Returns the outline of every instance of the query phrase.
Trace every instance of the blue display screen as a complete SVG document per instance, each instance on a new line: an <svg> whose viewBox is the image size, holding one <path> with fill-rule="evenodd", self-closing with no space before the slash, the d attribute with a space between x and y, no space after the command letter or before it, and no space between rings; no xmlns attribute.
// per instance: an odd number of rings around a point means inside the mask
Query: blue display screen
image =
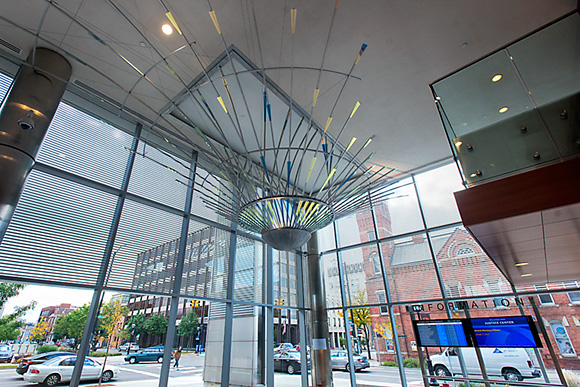
<svg viewBox="0 0 580 387"><path fill-rule="evenodd" d="M468 344L463 325L461 321L453 322L429 321L431 322L417 322L416 324L419 337L420 345L426 347L446 347L450 346L457 347L466 347Z"/></svg>
<svg viewBox="0 0 580 387"><path fill-rule="evenodd" d="M477 345L481 347L517 347L530 348L537 347L537 343L535 337L536 335L530 326L527 318L523 316L517 316L515 317L479 318L472 318L471 321Z"/></svg>

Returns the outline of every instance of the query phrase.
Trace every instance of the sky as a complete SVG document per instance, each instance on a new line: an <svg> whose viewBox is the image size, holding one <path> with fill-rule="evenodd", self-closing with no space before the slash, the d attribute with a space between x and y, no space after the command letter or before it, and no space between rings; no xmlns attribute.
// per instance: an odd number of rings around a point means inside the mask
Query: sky
<svg viewBox="0 0 580 387"><path fill-rule="evenodd" d="M80 306L91 301L93 293L93 290L35 285L27 285L17 296L8 300L5 306L4 313L11 313L15 306L21 306L29 304L32 301L36 301L37 305L34 309L28 312L24 318L25 322L37 323L42 308L47 306L56 305L63 303L69 303L75 306ZM106 293L105 300L109 299L111 294Z"/></svg>

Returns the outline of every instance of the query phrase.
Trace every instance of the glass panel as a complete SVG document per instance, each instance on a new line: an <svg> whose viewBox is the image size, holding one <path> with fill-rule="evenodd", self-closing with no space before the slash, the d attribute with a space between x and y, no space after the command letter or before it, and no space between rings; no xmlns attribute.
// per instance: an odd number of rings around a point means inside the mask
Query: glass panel
<svg viewBox="0 0 580 387"><path fill-rule="evenodd" d="M254 302L264 302L263 297L264 292L263 287L264 286L263 247L263 243L244 237L238 236L237 241L236 249L234 283L234 300Z"/></svg>
<svg viewBox="0 0 580 387"><path fill-rule="evenodd" d="M138 195L178 209L183 210L184 208L187 186L191 183L189 179L189 163L175 157L166 152L162 152L143 143L140 143L130 181L129 187L128 191Z"/></svg>
<svg viewBox="0 0 580 387"><path fill-rule="evenodd" d="M96 283L116 203L117 197L82 185L47 174L33 170L29 176L16 210L0 248L0 273L7 276L45 281L70 285L78 284L94 286ZM130 267L131 273L135 267Z"/></svg>
<svg viewBox="0 0 580 387"><path fill-rule="evenodd" d="M170 213L129 200L126 200L121 217L116 240L114 246L110 272L108 279L108 285L112 287L149 291L164 294L172 294L181 228L181 217Z"/></svg>
<svg viewBox="0 0 580 387"><path fill-rule="evenodd" d="M55 167L117 188L121 186L133 139L132 136L100 120L82 112L62 102L58 108L44 139L37 158L38 161Z"/></svg>
<svg viewBox="0 0 580 387"><path fill-rule="evenodd" d="M12 83L12 78L2 73L0 73L0 101L3 101Z"/></svg>
<svg viewBox="0 0 580 387"><path fill-rule="evenodd" d="M223 205L231 206L231 203L226 196L232 197L231 188L225 183L223 179L216 178L215 176L210 174L198 165L196 169L194 198L193 199L191 213L204 218L230 226L231 222L218 214L213 210L207 207L204 202L203 196L199 191L211 193Z"/></svg>
<svg viewBox="0 0 580 387"><path fill-rule="evenodd" d="M207 329L205 351L203 374L203 380L207 383L215 383L219 385L221 381L222 365L224 345L225 329L225 315L226 307L225 303L217 302L210 302L207 322ZM250 352L247 347L243 352L232 352L232 361L236 360L241 356L247 356L251 360ZM246 337L255 330L251 329L243 333L232 331L232 338L236 337Z"/></svg>
<svg viewBox="0 0 580 387"><path fill-rule="evenodd" d="M336 253L322 255L322 264L326 297L327 308L341 307L342 305L341 290L339 276L337 256Z"/></svg>
<svg viewBox="0 0 580 387"><path fill-rule="evenodd" d="M392 301L409 301L442 297L433 261L427 240L425 234L419 234L411 237L399 238L382 243L384 262L387 273ZM421 287L416 285L421 283Z"/></svg>
<svg viewBox="0 0 580 387"><path fill-rule="evenodd" d="M292 252L285 252L273 250L273 269L274 273L273 282L274 297L276 305L296 307L298 306L297 298L296 263L296 255Z"/></svg>
<svg viewBox="0 0 580 387"><path fill-rule="evenodd" d="M452 227L429 234L430 236L437 262L447 295L464 297L468 296L487 295L507 293L511 292L510 283L497 268L469 233L462 227Z"/></svg>
<svg viewBox="0 0 580 387"><path fill-rule="evenodd" d="M379 231L379 237L383 238L415 231L424 228L416 194L410 177L384 189L386 190L392 190L392 194L381 200L375 203L375 214ZM382 191L373 194L373 197L380 196ZM369 229L361 228L365 231L370 231Z"/></svg>
<svg viewBox="0 0 580 387"><path fill-rule="evenodd" d="M416 175L415 179L421 205L426 222L428 227L434 227L442 225L461 221L453 193L464 189L456 164L452 163L445 166L437 168L427 172Z"/></svg>
<svg viewBox="0 0 580 387"><path fill-rule="evenodd" d="M361 211L342 218L337 221L338 239L339 246L350 246L361 243L371 241L376 239L373 223L373 219L371 211ZM352 232L357 229L360 232Z"/></svg>
<svg viewBox="0 0 580 387"><path fill-rule="evenodd" d="M373 245L344 250L340 252L343 267L346 298L349 305L360 305L375 304L379 302L377 293L381 291L384 295L384 284L381 270L380 269L380 260L377 247L374 243Z"/></svg>
<svg viewBox="0 0 580 387"><path fill-rule="evenodd" d="M188 296L209 297L211 290L213 260L216 253L216 247L220 242L229 243L229 239L225 241L216 241L216 229L210 226L200 227L205 225L196 222L190 221L188 237L186 248L181 293Z"/></svg>
<svg viewBox="0 0 580 387"><path fill-rule="evenodd" d="M319 249L322 252L337 248L336 247L335 242L334 229L333 222L331 224L320 230L316 234L318 238Z"/></svg>
<svg viewBox="0 0 580 387"><path fill-rule="evenodd" d="M577 109L580 90L580 49L578 45L578 38L580 34L580 15L574 14L561 21L546 28L529 37L518 42L509 47L509 52L513 56L515 64L530 92L531 96L538 107L544 121L558 148L564 157L578 154L578 125L572 118L573 111ZM570 118L561 115L565 112L570 113Z"/></svg>

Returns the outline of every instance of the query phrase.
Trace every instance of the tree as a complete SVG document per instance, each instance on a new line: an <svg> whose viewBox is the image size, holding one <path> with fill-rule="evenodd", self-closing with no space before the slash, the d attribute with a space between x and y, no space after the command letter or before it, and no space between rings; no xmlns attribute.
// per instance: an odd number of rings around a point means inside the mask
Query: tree
<svg viewBox="0 0 580 387"><path fill-rule="evenodd" d="M199 322L197 314L192 310L191 310L182 318L180 323L177 328L177 334L180 336L188 336L193 337L197 335L199 326Z"/></svg>
<svg viewBox="0 0 580 387"><path fill-rule="evenodd" d="M35 327L31 330L30 334L30 338L35 341L40 342L44 341L46 337L49 332L49 327L47 322L43 319L37 323Z"/></svg>
<svg viewBox="0 0 580 387"><path fill-rule="evenodd" d="M21 329L25 324L22 318L26 313L26 312L35 308L37 302L33 301L28 305L15 307L14 312L0 318L0 341L15 340L19 337ZM26 285L10 283L0 283L0 309L4 306L7 300L18 295L25 286Z"/></svg>
<svg viewBox="0 0 580 387"><path fill-rule="evenodd" d="M82 338L84 329L88 315L89 308L90 304L86 304L65 315L60 317L55 324L52 331L55 332L55 338L61 339L65 337L75 340L75 347L79 343Z"/></svg>
<svg viewBox="0 0 580 387"><path fill-rule="evenodd" d="M363 331L364 336L366 343L369 343L370 334L371 326L371 318L370 309L367 307L357 308L349 309L350 318L352 323ZM365 290L359 290L350 296L351 301L347 302L347 306L367 305L368 303L367 295ZM370 345L367 345L367 350L368 358L371 359ZM339 312L339 316L343 317L342 312Z"/></svg>
<svg viewBox="0 0 580 387"><path fill-rule="evenodd" d="M101 312L102 318L100 321L101 332L100 336L104 339L108 339L114 334L117 329L117 325L121 320L129 311L127 307L121 304L119 300L113 300L102 306Z"/></svg>
<svg viewBox="0 0 580 387"><path fill-rule="evenodd" d="M138 335L146 333L145 324L147 319L144 314L138 314L128 319L126 323L124 330L124 334L125 338L131 338L132 334ZM131 327L135 324L135 328Z"/></svg>
<svg viewBox="0 0 580 387"><path fill-rule="evenodd" d="M147 333L153 336L161 336L165 334L167 330L168 324L168 319L161 314L151 315L151 317L145 321L145 329Z"/></svg>
<svg viewBox="0 0 580 387"><path fill-rule="evenodd" d="M101 307L101 315L103 316L100 322L101 328L99 332L101 332L100 336L104 339L108 339L107 344L106 352L103 365L103 370L106 365L110 347L110 339L113 334L118 329L118 325L121 320L129 311L127 307L121 304L119 300L112 300ZM99 378L98 384L100 387L102 375Z"/></svg>

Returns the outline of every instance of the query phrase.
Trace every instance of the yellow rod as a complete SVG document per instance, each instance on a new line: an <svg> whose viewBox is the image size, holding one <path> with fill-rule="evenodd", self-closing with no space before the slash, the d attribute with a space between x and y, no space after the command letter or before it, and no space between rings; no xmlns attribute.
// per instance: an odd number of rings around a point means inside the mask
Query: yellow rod
<svg viewBox="0 0 580 387"><path fill-rule="evenodd" d="M324 132L325 134L333 118L332 117L328 117L325 127Z"/></svg>
<svg viewBox="0 0 580 387"><path fill-rule="evenodd" d="M181 30L180 29L176 21L170 11L165 14L166 16L174 27L178 32L181 35L183 35Z"/></svg>
<svg viewBox="0 0 580 387"><path fill-rule="evenodd" d="M228 114L228 111L223 100L221 96L218 96L217 98L222 107L226 114L227 112Z"/></svg>
<svg viewBox="0 0 580 387"><path fill-rule="evenodd" d="M317 89L319 88L315 89L314 93L313 102L312 106L314 107L316 104L318 97L319 93L319 89Z"/></svg>
<svg viewBox="0 0 580 387"><path fill-rule="evenodd" d="M213 10L209 12L210 16L211 17L215 27L219 35L220 34L221 36L221 30L216 16L215 11L214 12Z"/></svg>
<svg viewBox="0 0 580 387"><path fill-rule="evenodd" d="M353 137L345 152L345 153L349 151L349 150L355 142L358 139L355 137Z"/></svg>
<svg viewBox="0 0 580 387"><path fill-rule="evenodd" d="M316 157L313 157L309 170L306 181L306 185L308 182L316 160Z"/></svg>
<svg viewBox="0 0 580 387"><path fill-rule="evenodd" d="M351 113L349 118L353 118L352 117L355 113L359 107L361 102L357 101Z"/></svg>

